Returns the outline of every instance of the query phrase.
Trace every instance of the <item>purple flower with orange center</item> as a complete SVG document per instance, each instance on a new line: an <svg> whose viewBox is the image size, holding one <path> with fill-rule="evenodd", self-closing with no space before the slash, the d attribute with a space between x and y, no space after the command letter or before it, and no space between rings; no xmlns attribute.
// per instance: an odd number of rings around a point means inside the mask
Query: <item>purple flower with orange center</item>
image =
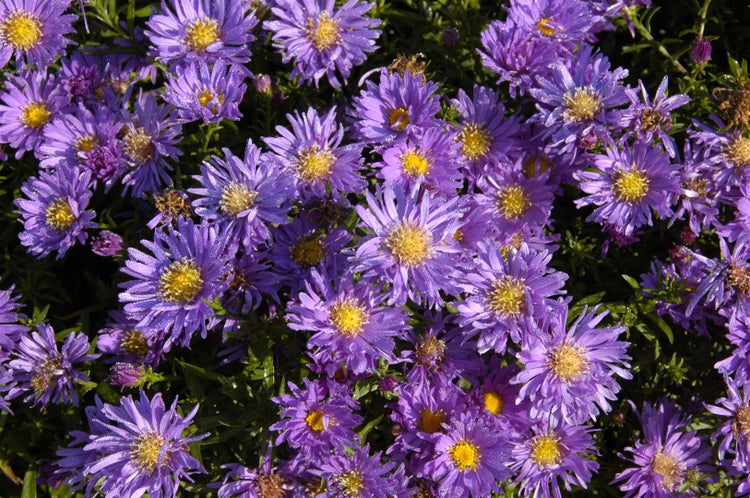
<svg viewBox="0 0 750 498"><path fill-rule="evenodd" d="M535 1L514 1L507 7L508 19L512 19L515 24L529 33L529 37L538 38L553 46L557 55L561 58L568 57L574 53L579 44L593 43L595 39L593 28L600 19L592 10L588 2L577 0L537 0Z"/></svg>
<svg viewBox="0 0 750 498"><path fill-rule="evenodd" d="M402 309L380 306L386 297L373 286L355 282L351 273L332 279L325 273L320 273L313 269L306 285L306 289L287 305L286 321L291 329L315 332L307 344L308 349L312 349L315 359L324 363L342 363L355 374L375 371L379 359L383 358L393 364L396 360L393 351L395 345L394 338L402 336L406 325L407 315Z"/></svg>
<svg viewBox="0 0 750 498"><path fill-rule="evenodd" d="M711 451L696 431L687 430L689 421L670 399L663 398L655 405L645 403L642 411L636 414L642 426L642 439L636 441L634 446L625 448L629 455L619 457L632 465L616 475L612 484L617 483L624 497L654 497L679 496L683 497L704 496L697 482L701 475L707 473L710 469Z"/></svg>
<svg viewBox="0 0 750 498"><path fill-rule="evenodd" d="M209 435L185 436L198 409L197 404L186 417L177 412L177 400L167 409L159 392L150 399L145 392L140 391L140 398L134 399L130 396L122 397L119 405L104 404L97 396L94 405L85 409L90 432L74 431L70 434L74 439L67 447L57 449L58 460L56 464L65 482L76 490L85 486L87 495L95 494L110 498L121 496L142 496L147 493L150 498L173 498L177 495L183 480L192 481L191 474L206 473L201 464L190 452L189 444L204 438Z"/></svg>
<svg viewBox="0 0 750 498"><path fill-rule="evenodd" d="M51 403L71 403L78 406L78 398L74 384L89 381L88 377L74 368L75 364L96 359L98 355L88 355L89 342L85 334L76 332L68 335L59 349L55 337L55 332L49 324L40 323L35 331L21 335L8 366L16 385L10 389L8 397L13 398L25 394L24 401L33 406L42 405L43 407Z"/></svg>
<svg viewBox="0 0 750 498"><path fill-rule="evenodd" d="M356 0L350 0L336 8L334 0L306 0L302 2L289 0L276 0L272 8L273 18L264 23L264 28L272 33L274 45L282 51L284 64L294 61L295 66L290 75L292 79L299 76L301 82L314 82L317 88L320 79L325 76L334 88L339 88L347 79L353 66L361 65L366 59L368 53L376 49L375 41L381 32L376 29L380 24L380 20L365 17L375 4Z"/></svg>
<svg viewBox="0 0 750 498"><path fill-rule="evenodd" d="M293 130L280 126L276 126L277 137L267 137L263 139L271 150L271 154L280 164L275 168L283 168L291 174L303 199L316 198L325 198L332 194L335 198L341 198L343 194L361 192L368 183L356 172L362 168L361 145L357 144L342 145L344 134L344 126L340 124L334 108L321 117L311 106L306 112L287 116Z"/></svg>
<svg viewBox="0 0 750 498"><path fill-rule="evenodd" d="M680 183L668 155L658 148L647 142L637 140L630 146L607 146L606 155L593 155L590 160L596 169L577 172L574 176L580 183L580 189L588 195L575 201L577 207L595 205L596 209L587 217L586 221L595 221L603 225L609 225L619 233L630 237L638 227L652 224L652 211L663 217L672 215L671 205L680 193Z"/></svg>
<svg viewBox="0 0 750 498"><path fill-rule="evenodd" d="M593 430L591 426L570 424L565 419L555 415L551 415L543 419L534 421L526 430L514 438L510 466L516 475L514 483L519 485L519 494L525 498L561 498L561 483L569 492L575 484L585 488L600 465L592 458L598 454L591 434Z"/></svg>
<svg viewBox="0 0 750 498"><path fill-rule="evenodd" d="M423 303L430 307L439 306L443 301L440 291L456 292L450 274L457 262L455 255L461 251L453 237L458 229L460 213L457 209L457 198L447 199L424 192L415 191L405 194L399 185L394 188L385 187L377 197L366 191L367 207L359 205L355 208L361 219L362 225L373 234L362 238L356 251L354 271L364 271L364 277L391 283L389 304L402 305L409 299L417 303Z"/></svg>
<svg viewBox="0 0 750 498"><path fill-rule="evenodd" d="M206 336L208 321L215 312L205 301L210 301L222 294L228 287L226 276L230 268L229 260L235 249L233 243L220 236L215 227L204 224L195 225L191 220L178 219L176 227L171 225L155 232L153 241L141 240L143 247L151 254L135 248L128 248L128 258L122 272L134 278L121 284L123 290L119 297L129 318L137 320L136 328L142 331L146 339L157 338L167 352L174 345L189 347L193 333L200 330L202 338Z"/></svg>
<svg viewBox="0 0 750 498"><path fill-rule="evenodd" d="M178 64L169 75L165 89L164 100L175 107L177 111L178 121L183 123L199 120L205 123L218 123L224 119L237 120L241 117L239 106L246 90L244 69L234 64L228 64L221 58L210 66L202 60Z"/></svg>
<svg viewBox="0 0 750 498"><path fill-rule="evenodd" d="M209 63L221 60L242 65L250 60L251 54L249 47L255 38L251 32L258 22L255 9L250 9L242 0L170 0L171 10L163 0L160 13L154 13L147 22L148 29L144 32L152 44L151 54L164 64L171 65L183 61L201 60Z"/></svg>
<svg viewBox="0 0 750 498"><path fill-rule="evenodd" d="M15 286L13 284L7 289L0 290L0 360L6 358L15 347L21 336L28 331L28 328L20 323L20 319L25 319L26 315L16 312L22 306L18 301L21 296L12 296Z"/></svg>
<svg viewBox="0 0 750 498"><path fill-rule="evenodd" d="M719 440L718 449L718 458L723 461L727 456L731 456L731 465L739 469L750 470L750 385L741 389L731 377L724 377L727 385L727 396L718 399L715 405L707 405L708 411L727 420L713 433L712 442Z"/></svg>
<svg viewBox="0 0 750 498"><path fill-rule="evenodd" d="M627 361L631 358L625 353L629 343L617 340L618 336L625 330L625 326L597 327L608 312L597 313L597 309L590 311L584 309L579 317L570 325L566 325L568 317L567 306L563 305L553 309L548 317L544 319L541 329L530 338L517 354L517 358L525 367L512 381L522 385L519 397L528 399L532 402L531 414L559 410L564 419L577 423L582 423L589 419L595 420L600 410L606 413L611 409L610 401L615 400L620 388L615 376L627 379L632 378Z"/></svg>
<svg viewBox="0 0 750 498"><path fill-rule="evenodd" d="M56 80L55 75L47 75L45 71L22 72L19 76L10 75L5 83L7 90L0 95L0 99L3 103L0 107L0 142L5 143L16 149L15 159L20 159L24 152L33 150L38 158L41 154L38 149L43 137L42 131L45 125L67 110L70 100Z"/></svg>
<svg viewBox="0 0 750 498"><path fill-rule="evenodd" d="M351 411L359 405L348 394L341 391L329 392L322 381L314 381L304 378L304 388L300 388L291 382L287 383L291 394L283 394L272 399L281 408L281 420L268 428L272 431L281 431L276 440L277 445L285 442L292 448L298 450L302 459L316 459L329 456L331 451L343 453L345 446L355 447L360 440L353 429L362 422L362 418Z"/></svg>
<svg viewBox="0 0 750 498"><path fill-rule="evenodd" d="M436 435L434 449L435 457L425 465L424 474L437 482L439 495L447 497L475 497L486 496L498 490L497 481L504 481L510 477L511 473L507 466L509 461L511 446L507 435L491 432L482 415L476 408L462 413L445 425L445 431Z"/></svg>
<svg viewBox="0 0 750 498"><path fill-rule="evenodd" d="M60 259L76 242L83 243L87 237L86 229L97 227L92 221L96 213L85 210L92 195L90 188L91 176L90 171L81 171L77 168L62 167L51 173L42 173L38 178L32 177L21 186L21 192L25 195L14 200L25 229L19 235L19 240L31 254L42 257L54 252L58 253L55 259Z"/></svg>
<svg viewBox="0 0 750 498"><path fill-rule="evenodd" d="M322 498L338 498L342 496L365 498L387 498L401 496L409 496L413 490L407 488L402 465L394 471L394 462L381 463L381 452L369 456L369 445L362 447L356 447L351 455L333 455L319 463L319 468L312 470L314 474L326 479L327 489L316 496Z"/></svg>
<svg viewBox="0 0 750 498"><path fill-rule="evenodd" d="M454 303L460 316L457 321L468 338L479 334L477 349L482 353L492 350L501 354L505 353L508 337L519 346L533 323L552 313L560 304L551 297L565 293L563 288L568 275L547 267L553 255L545 251L532 250L524 243L518 250L510 249L504 251L492 242L482 242L479 246L472 266L461 273L458 279L466 298Z"/></svg>
<svg viewBox="0 0 750 498"><path fill-rule="evenodd" d="M72 24L78 16L64 13L69 6L68 0L1 0L0 5L0 67L5 67L11 57L15 56L16 69L34 66L45 67L55 61L56 57L64 52L66 46L74 42L63 36L74 32Z"/></svg>
<svg viewBox="0 0 750 498"><path fill-rule="evenodd" d="M379 83L375 84L370 79L366 83L366 88L360 95L353 98L353 108L351 112L355 137L363 142L376 146L387 145L395 139L404 137L428 127L436 126L438 122L435 117L440 109L439 98L435 93L438 87L437 83L426 81L423 75L416 75L406 71L402 74L398 72L389 73L385 68L379 72Z"/></svg>

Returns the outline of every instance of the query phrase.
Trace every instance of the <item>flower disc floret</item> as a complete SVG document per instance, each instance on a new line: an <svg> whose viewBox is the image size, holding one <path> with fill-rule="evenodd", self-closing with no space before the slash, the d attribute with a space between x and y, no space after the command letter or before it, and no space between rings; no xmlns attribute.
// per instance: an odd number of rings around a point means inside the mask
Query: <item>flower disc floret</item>
<svg viewBox="0 0 750 498"><path fill-rule="evenodd" d="M478 446L465 439L461 439L448 449L450 457L458 470L463 471L468 470L466 469L476 470L477 466L481 460L481 456Z"/></svg>
<svg viewBox="0 0 750 498"><path fill-rule="evenodd" d="M750 166L750 138L739 135L725 146L724 154L725 158L739 167Z"/></svg>
<svg viewBox="0 0 750 498"><path fill-rule="evenodd" d="M153 473L157 466L162 467L166 464L165 460L160 462L160 457L161 451L166 442L165 438L154 431L149 431L136 436L130 446L131 459L140 470L146 473Z"/></svg>
<svg viewBox="0 0 750 498"><path fill-rule="evenodd" d="M638 202L645 198L649 190L649 179L645 172L636 168L634 168L629 171L621 171L616 177L613 183L613 191L618 199L630 203Z"/></svg>
<svg viewBox="0 0 750 498"><path fill-rule="evenodd" d="M202 289L204 281L201 275L201 271L194 259L185 257L181 260L172 262L161 274L159 281L159 292L165 302L185 303L192 302Z"/></svg>
<svg viewBox="0 0 750 498"><path fill-rule="evenodd" d="M530 199L521 185L502 187L497 192L496 206L499 213L507 219L519 219L528 210L531 205Z"/></svg>
<svg viewBox="0 0 750 498"><path fill-rule="evenodd" d="M217 20L207 17L191 21L185 29L186 33L183 41L190 51L203 52L210 46L220 40L220 32Z"/></svg>
<svg viewBox="0 0 750 498"><path fill-rule="evenodd" d="M389 126L398 132L402 132L410 123L409 112L408 110L402 107L391 109L388 110L388 122Z"/></svg>
<svg viewBox="0 0 750 498"><path fill-rule="evenodd" d="M76 217L67 198L64 197L60 197L50 202L45 212L46 220L46 224L51 228L58 231L63 232L71 227L75 221Z"/></svg>
<svg viewBox="0 0 750 498"><path fill-rule="evenodd" d="M305 418L305 422L310 429L316 432L320 432L324 430L324 415L322 411L318 410L314 410L309 412Z"/></svg>
<svg viewBox="0 0 750 498"><path fill-rule="evenodd" d="M459 137L461 144L461 150L463 154L468 160L473 161L482 158L489 152L492 140L490 135L480 123L470 122L462 127Z"/></svg>
<svg viewBox="0 0 750 498"><path fill-rule="evenodd" d="M563 104L564 108L563 115L566 120L574 122L583 122L592 120L599 113L602 108L603 103L602 98L594 88L587 86L577 88L572 92L566 92L563 96Z"/></svg>
<svg viewBox="0 0 750 498"><path fill-rule="evenodd" d="M330 319L333 325L345 336L349 337L358 335L369 320L369 315L366 309L354 299L348 298L334 304L330 310Z"/></svg>
<svg viewBox="0 0 750 498"><path fill-rule="evenodd" d="M414 223L407 221L398 224L391 229L385 239L385 244L393 258L400 264L411 267L423 264L430 256L432 252L432 238L429 232Z"/></svg>
<svg viewBox="0 0 750 498"><path fill-rule="evenodd" d="M502 412L503 408L505 404L505 400L501 394L495 391L486 391L483 395L483 402L485 410L489 411L491 414L496 415Z"/></svg>
<svg viewBox="0 0 750 498"><path fill-rule="evenodd" d="M256 198L258 193L250 190L246 184L237 182L232 182L223 188L221 198L219 202L220 207L227 215L235 216L253 207Z"/></svg>
<svg viewBox="0 0 750 498"><path fill-rule="evenodd" d="M128 158L137 166L143 165L150 160L156 155L156 149L151 135L147 134L144 127L131 127L127 132L123 138L123 151Z"/></svg>
<svg viewBox="0 0 750 498"><path fill-rule="evenodd" d="M318 146L314 145L300 152L296 164L299 175L304 181L311 182L324 179L331 174L332 166L335 161L335 157L329 149L322 149Z"/></svg>
<svg viewBox="0 0 750 498"><path fill-rule="evenodd" d="M313 17L308 17L306 30L308 39L309 38L316 50L320 51L328 49L338 44L340 40L339 34L340 30L337 20L332 18L331 14L327 11L321 11L316 21Z"/></svg>
<svg viewBox="0 0 750 498"><path fill-rule="evenodd" d="M526 302L525 291L525 285L523 280L509 275L504 275L500 279L496 280L488 294L488 301L487 308L503 316L518 316L522 311Z"/></svg>
<svg viewBox="0 0 750 498"><path fill-rule="evenodd" d="M22 107L20 120L23 125L29 128L40 129L49 122L52 114L48 108L45 102L30 102Z"/></svg>
<svg viewBox="0 0 750 498"><path fill-rule="evenodd" d="M423 155L413 151L409 151L402 156L402 163L404 171L410 176L415 177L428 174L430 168L430 164L427 158Z"/></svg>
<svg viewBox="0 0 750 498"><path fill-rule="evenodd" d="M42 24L39 18L32 13L18 9L11 13L0 25L0 38L12 45L17 49L26 51L35 47L40 44L43 35L42 30Z"/></svg>
<svg viewBox="0 0 750 498"><path fill-rule="evenodd" d="M574 382L587 373L589 365L585 350L579 345L566 343L555 348L549 353L548 362L549 367L553 374L559 379L564 382L570 383Z"/></svg>
<svg viewBox="0 0 750 498"><path fill-rule="evenodd" d="M531 458L539 467L547 467L559 464L562 459L562 455L560 447L560 438L552 433L539 436L531 442Z"/></svg>

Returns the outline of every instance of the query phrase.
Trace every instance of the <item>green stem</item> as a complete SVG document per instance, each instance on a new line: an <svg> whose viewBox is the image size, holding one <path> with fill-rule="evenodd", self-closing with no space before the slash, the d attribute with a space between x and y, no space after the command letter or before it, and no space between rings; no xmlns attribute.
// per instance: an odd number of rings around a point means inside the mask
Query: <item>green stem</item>
<svg viewBox="0 0 750 498"><path fill-rule="evenodd" d="M708 9L711 3L711 0L705 0L699 12L700 23L699 26L698 37L703 37L704 30L706 23L706 18Z"/></svg>
<svg viewBox="0 0 750 498"><path fill-rule="evenodd" d="M675 68L682 74L688 74L687 69L671 55L664 45L657 41L646 27L635 17L630 18L637 30L652 46L656 47L659 52L666 57Z"/></svg>

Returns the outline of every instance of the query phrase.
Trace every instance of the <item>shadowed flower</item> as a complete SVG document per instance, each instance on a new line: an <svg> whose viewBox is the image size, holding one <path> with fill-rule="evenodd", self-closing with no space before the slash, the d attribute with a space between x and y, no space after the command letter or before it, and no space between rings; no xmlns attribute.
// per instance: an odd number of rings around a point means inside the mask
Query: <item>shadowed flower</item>
<svg viewBox="0 0 750 498"><path fill-rule="evenodd" d="M284 64L294 60L295 66L290 75L292 79L300 75L300 82L313 81L317 87L320 79L325 75L333 88L339 88L348 77L353 66L362 64L366 59L366 53L376 50L375 40L380 34L378 27L381 20L368 18L364 15L376 4L357 0L350 0L336 8L334 0L276 0L273 4L272 12L274 17L264 23L264 28L272 33L274 45L282 51Z"/></svg>
<svg viewBox="0 0 750 498"><path fill-rule="evenodd" d="M119 235L108 230L103 230L91 239L91 248L93 253L103 257L118 256L121 252L123 248L123 240Z"/></svg>

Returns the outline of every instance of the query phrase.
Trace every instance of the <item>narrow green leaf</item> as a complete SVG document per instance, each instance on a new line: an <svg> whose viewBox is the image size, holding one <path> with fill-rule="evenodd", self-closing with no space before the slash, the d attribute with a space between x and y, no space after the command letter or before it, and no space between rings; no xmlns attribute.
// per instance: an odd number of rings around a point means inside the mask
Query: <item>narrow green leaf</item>
<svg viewBox="0 0 750 498"><path fill-rule="evenodd" d="M383 420L383 415L380 415L379 417L367 423L363 429L359 431L358 435L361 441L364 443L369 432L379 424Z"/></svg>
<svg viewBox="0 0 750 498"><path fill-rule="evenodd" d="M22 489L21 498L37 498L37 490L36 483L37 477L37 473L34 469L30 469L25 473L24 477Z"/></svg>

